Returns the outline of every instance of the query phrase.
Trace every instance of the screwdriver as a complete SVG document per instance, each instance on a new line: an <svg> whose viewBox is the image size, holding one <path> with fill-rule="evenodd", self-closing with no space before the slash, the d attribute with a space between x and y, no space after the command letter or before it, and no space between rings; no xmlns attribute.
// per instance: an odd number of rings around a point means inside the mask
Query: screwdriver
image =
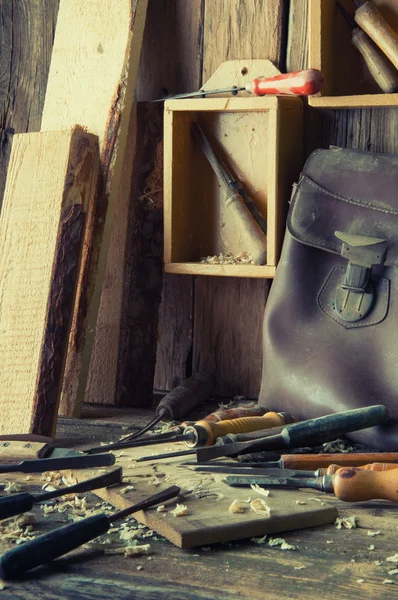
<svg viewBox="0 0 398 600"><path fill-rule="evenodd" d="M253 484L270 487L286 487L297 488L308 487L328 493L333 493L341 500L349 502L356 502L380 499L398 502L398 469L382 472L362 470L356 467L343 467L334 474L316 478L272 477L263 476L255 477L242 477L227 476L223 481L233 487L248 487Z"/></svg>
<svg viewBox="0 0 398 600"><path fill-rule="evenodd" d="M175 442L185 442L187 446L193 448L202 445L211 445L215 444L217 438L224 436L228 433L235 434L244 433L276 427L282 424L290 423L294 421L293 417L284 413L269 412L261 417L244 417L231 420L225 420L217 422L212 422L205 420L198 421L193 425L185 427L182 434L176 434L171 437L152 439L152 436L142 439L130 441L126 443L122 442L109 446L98 447L85 451L88 452L100 452L102 448L113 449L133 448Z"/></svg>
<svg viewBox="0 0 398 600"><path fill-rule="evenodd" d="M72 523L40 536L35 539L18 546L7 552L0 557L0 577L4 580L15 579L24 573L38 566L49 562L92 540L108 531L112 523L141 510L145 510L157 504L162 504L166 501L179 495L181 490L176 486L172 486L167 489L110 516L102 513Z"/></svg>
<svg viewBox="0 0 398 600"><path fill-rule="evenodd" d="M0 497L0 520L12 517L31 510L34 504L36 504L72 493L81 493L114 485L122 482L122 468L120 467L110 472L93 478L91 478L79 483L62 488L37 494L23 493L13 494L9 496Z"/></svg>
<svg viewBox="0 0 398 600"><path fill-rule="evenodd" d="M337 3L338 7L352 28L352 43L362 55L369 70L372 76L381 89L386 93L393 93L397 91L398 87L398 72L395 68L383 53L362 29L356 25L355 21L348 14L341 4Z"/></svg>
<svg viewBox="0 0 398 600"><path fill-rule="evenodd" d="M196 98L194 97L204 98L205 96L223 93L231 93L235 95L240 91L245 91L256 96L261 96L269 94L276 95L301 95L306 96L318 93L322 87L323 83L323 77L320 71L315 69L307 69L284 74L280 74L269 78L261 77L254 79L242 87L234 86L229 88L225 88L210 90L201 90L197 92L185 93L155 100L152 102L159 102L172 99Z"/></svg>
<svg viewBox="0 0 398 600"><path fill-rule="evenodd" d="M179 420L211 395L215 388L216 382L215 378L211 375L202 372L198 372L185 380L170 392L161 400L156 409L156 417L147 425L137 432L126 437L124 441L135 439L141 436L155 425L162 420L170 421Z"/></svg>
<svg viewBox="0 0 398 600"><path fill-rule="evenodd" d="M220 409L208 415L201 420L212 422L217 422L227 420L232 420L243 417L262 416L270 410L262 405L258 405L251 408L239 407L228 409ZM151 440L154 444L156 440L160 441L165 440L171 441L177 434L183 434L186 427L190 425L195 425L196 421L183 421L180 425L176 426L171 430L162 434L146 436L143 440ZM113 444L104 445L83 450L83 452L90 454L95 453L99 453L133 447L130 444L131 435L118 442Z"/></svg>

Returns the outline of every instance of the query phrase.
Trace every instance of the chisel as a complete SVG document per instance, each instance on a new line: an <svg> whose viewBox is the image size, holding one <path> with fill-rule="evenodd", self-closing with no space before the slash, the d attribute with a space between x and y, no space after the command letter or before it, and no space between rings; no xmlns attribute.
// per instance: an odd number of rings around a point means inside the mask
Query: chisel
<svg viewBox="0 0 398 600"><path fill-rule="evenodd" d="M344 466L333 463L327 467L319 468L314 471L308 470L301 470L285 469L256 466L256 462L253 466L247 466L243 463L234 465L219 465L206 463L208 464L193 467L191 470L198 472L203 472L220 473L242 475L246 474L255 476L260 475L267 475L284 473L288 476L303 477L319 477L325 475L331 475L335 473ZM356 468L371 471L386 471L398 468L398 464L377 463L373 463ZM182 468L185 465L177 465Z"/></svg>
<svg viewBox="0 0 398 600"><path fill-rule="evenodd" d="M352 43L361 54L373 78L384 93L393 93L397 91L398 87L398 71L381 51L361 28L357 26L355 22L346 11L341 4L337 3L338 8L342 13L352 29Z"/></svg>
<svg viewBox="0 0 398 600"><path fill-rule="evenodd" d="M267 487L312 488L328 493L334 493L336 497L343 501L352 502L381 499L398 502L398 469L383 472L369 471L354 467L343 467L334 474L316 478L308 478L253 476L227 476L223 481L233 487L249 487L254 484Z"/></svg>
<svg viewBox="0 0 398 600"><path fill-rule="evenodd" d="M134 505L109 516L102 513L72 523L36 538L12 549L0 557L0 578L4 580L15 579L31 569L47 563L59 557L107 532L111 524L136 512L147 509L157 504L161 504L170 499L178 496L181 490L176 486L171 486L165 490L150 497Z"/></svg>
<svg viewBox="0 0 398 600"><path fill-rule="evenodd" d="M239 418L257 416L262 416L270 410L262 405L258 405L251 408L239 407L228 409L220 409L204 417L201 421L217 422L225 420L234 420ZM140 439L151 442L166 440L171 441L177 435L183 434L186 427L191 425L195 425L196 421L185 421L166 433L155 435L149 435ZM87 449L83 449L83 452L91 454L104 452L133 447L135 447L130 445L130 440L134 441L138 438L132 438L132 436L127 436L119 442L112 444L105 445L94 447Z"/></svg>
<svg viewBox="0 0 398 600"><path fill-rule="evenodd" d="M363 429L383 423L390 417L387 408L382 405L375 405L369 407L342 412L287 425L280 434L247 442L239 442L221 446L215 445L211 447L197 449L197 461L204 462L222 456L228 456L287 448L297 448L305 446L315 446L335 439L346 433Z"/></svg>
<svg viewBox="0 0 398 600"><path fill-rule="evenodd" d="M249 433L254 431L277 427L294 421L293 417L284 413L269 412L261 417L246 417L230 420L221 421L217 423L204 420L199 421L185 428L182 434L178 434L171 437L152 439L152 435L145 439L134 440L126 443L121 442L112 446L106 446L106 448L115 450L116 449L141 447L160 444L176 442L185 442L188 447L206 446L215 444L217 438L221 438L227 434ZM101 446L97 448L86 450L88 453L101 451Z"/></svg>
<svg viewBox="0 0 398 600"><path fill-rule="evenodd" d="M0 497L0 520L12 517L31 510L33 505L69 494L76 493L81 493L114 485L122 482L122 468L120 467L110 472L84 481L79 483L62 488L50 491L45 491L39 494L21 493L13 494L8 496Z"/></svg>
<svg viewBox="0 0 398 600"><path fill-rule="evenodd" d="M196 97L203 98L209 95L228 93L235 95L241 90L256 96L263 96L268 94L277 95L301 95L306 96L318 93L322 87L323 83L323 77L320 71L313 69L306 69L299 71L278 75L268 78L263 77L255 78L244 86L240 87L236 86L211 90L202 90L195 92L180 94L155 100L152 102L160 102L171 99L195 98Z"/></svg>
<svg viewBox="0 0 398 600"><path fill-rule="evenodd" d="M89 455L83 454L75 456L69 456L61 458L46 458L35 460L26 460L16 464L6 464L0 465L0 473L22 472L23 473L41 473L47 471L53 471L69 469L83 469L104 466L110 466L114 464L116 460L114 454L95 454Z"/></svg>
<svg viewBox="0 0 398 600"><path fill-rule="evenodd" d="M357 8L354 18L356 22L368 35L383 52L398 70L398 33L389 25L380 12L371 1L353 0Z"/></svg>

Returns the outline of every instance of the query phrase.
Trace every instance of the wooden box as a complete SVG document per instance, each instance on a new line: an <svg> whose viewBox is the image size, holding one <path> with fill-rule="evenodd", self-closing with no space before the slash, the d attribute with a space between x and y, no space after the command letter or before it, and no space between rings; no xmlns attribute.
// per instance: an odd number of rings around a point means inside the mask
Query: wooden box
<svg viewBox="0 0 398 600"><path fill-rule="evenodd" d="M302 166L302 102L298 97L239 97L180 100L170 100L165 103L164 144L164 250L165 270L169 273L273 278L275 272L285 228L285 221L292 185L296 181ZM267 219L267 265L239 264L210 264L201 262L202 258L215 256L220 253L217 231L219 226L217 207L220 201L218 182L209 164L191 134L191 124L194 120L200 123L216 152L240 180L256 205Z"/></svg>
<svg viewBox="0 0 398 600"><path fill-rule="evenodd" d="M320 94L309 97L309 104L314 107L325 108L387 107L392 106L398 106L398 93L388 94L383 93L373 79L360 53L353 45L351 40L352 28L336 5L336 0L309 0L309 67L321 70L325 79L325 84ZM398 0L371 0L394 30L398 31ZM353 0L338 0L349 15L354 17L356 7Z"/></svg>

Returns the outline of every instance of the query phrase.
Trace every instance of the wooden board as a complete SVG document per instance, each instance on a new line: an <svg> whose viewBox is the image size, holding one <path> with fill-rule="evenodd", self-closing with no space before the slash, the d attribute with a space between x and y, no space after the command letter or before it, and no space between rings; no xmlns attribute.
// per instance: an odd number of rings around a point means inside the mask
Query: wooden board
<svg viewBox="0 0 398 600"><path fill-rule="evenodd" d="M97 0L82 3L78 0L61 0L42 122L42 130L67 129L77 123L99 136L100 144L103 195L92 221L97 226L89 229L75 314L73 319L72 334L65 372L65 385L62 392L61 415L79 414L84 395L87 401L95 402L113 399L115 395L120 329L120 317L123 289L124 258L127 230L127 219L131 188L132 166L135 148L135 110L133 106L134 85L137 73L147 5L147 0L126 0L108 3ZM99 251L94 248L102 234L102 242ZM86 389L90 363L90 377ZM95 335L93 355L90 360Z"/></svg>
<svg viewBox="0 0 398 600"><path fill-rule="evenodd" d="M3 197L13 134L31 131L39 131L46 87L59 0L18 0L17 4L11 1L0 2L0 33L1 41L0 64L0 205Z"/></svg>
<svg viewBox="0 0 398 600"><path fill-rule="evenodd" d="M32 432L50 436L54 433L70 324L70 317L73 310L82 239L88 207L96 198L99 162L97 138L77 127L70 131L23 134L14 137L0 223L0 326L2 333L0 337L0 401L2 409L0 419L0 433L21 433Z"/></svg>
<svg viewBox="0 0 398 600"><path fill-rule="evenodd" d="M334 505L337 499L313 491L299 492L299 498L306 504L296 504L298 491L272 490L267 498L249 488L232 488L221 481L226 475L195 472L186 467L178 467L187 457L172 459L167 461L136 463L134 458L166 451L164 445L115 452L117 458L117 465L123 467L123 477L128 483L94 492L100 497L120 509L124 508L172 485L178 485L182 491L182 497L179 501L187 506L190 515L176 517L171 514L176 505L176 500L166 502L167 512L159 513L154 509L134 514L136 519L181 548L189 548L234 540L243 539L316 526L335 522L338 513ZM271 509L270 518L265 518L248 509L245 513L233 514L228 511L229 507L235 499L245 501L249 498L263 498ZM82 471L73 471L79 480L95 475ZM187 449L180 444L167 444L167 451ZM127 485L134 485L134 490L121 492ZM307 499L315 496L322 502Z"/></svg>

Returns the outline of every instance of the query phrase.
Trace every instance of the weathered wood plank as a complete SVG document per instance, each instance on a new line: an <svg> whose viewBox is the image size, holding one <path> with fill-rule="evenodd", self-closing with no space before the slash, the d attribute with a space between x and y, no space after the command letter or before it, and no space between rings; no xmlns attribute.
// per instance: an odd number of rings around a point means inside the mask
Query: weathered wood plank
<svg viewBox="0 0 398 600"><path fill-rule="evenodd" d="M0 3L0 37L1 41L0 64L0 205L3 196L13 133L23 133L29 131L39 131L52 49L55 25L58 9L58 0L19 0L15 2L8 0Z"/></svg>
<svg viewBox="0 0 398 600"><path fill-rule="evenodd" d="M99 164L98 139L77 127L69 131L21 134L14 137L0 222L0 351L0 401L1 407L0 434L30 432L51 436L55 433L55 429L71 316L73 310L86 214L89 206L94 202L97 189Z"/></svg>
<svg viewBox="0 0 398 600"><path fill-rule="evenodd" d="M232 284L223 279L214 283L211 278L197 277L195 289L195 319L193 361L194 368L214 368L218 382L217 393L222 396L241 394L251 397L258 397L261 374L260 364L262 355L261 326L269 281L234 279ZM286 12L284 0L252 0L244 2L233 0L229 2L208 2L205 6L203 79L207 79L223 60L238 58L268 58L278 66L283 62Z"/></svg>
<svg viewBox="0 0 398 600"><path fill-rule="evenodd" d="M82 268L85 274L86 285L80 285L72 331L74 335L67 358L65 384L62 395L61 413L65 415L79 414L83 398L92 402L111 401L115 398L120 330L120 315L124 282L123 263L127 232L126 225L130 198L132 166L135 148L135 111L133 107L134 87L138 66L148 0L127 0L115 3L105 3L98 0L82 3L78 0L61 0L42 122L42 130L66 129L77 123L99 136L100 144L103 193L97 223L103 236L95 270L89 260L96 258L95 252L87 255ZM94 285L89 279L95 275ZM92 246L92 237L86 246Z"/></svg>
<svg viewBox="0 0 398 600"><path fill-rule="evenodd" d="M203 22L204 0L175 0L171 2L164 0L150 0L144 37L137 87L137 100L149 100L173 93L181 93L199 89L201 82L203 51ZM147 345L147 359L134 344L142 359L138 358L138 364L151 363L156 352L156 364L153 384L155 389L170 390L182 380L191 374L192 362L192 303L194 279L190 276L177 276L163 273L160 309L158 315L157 338ZM139 368L132 367L138 355L127 350L122 362L126 370L131 367L136 374L138 390L148 390L147 370L139 372ZM145 305L159 302L144 285L136 290L136 298L141 294L141 307L146 313ZM124 397L138 397L134 387L129 386L124 379L122 402ZM128 261L135 262L139 246L133 246L129 250ZM163 190L156 195L157 202L163 203ZM141 330L137 338L145 338L148 331ZM149 260L155 243L153 238L150 243ZM141 400L141 405L147 395L146 391ZM152 152L157 148L155 140ZM142 188L141 195L147 193Z"/></svg>

